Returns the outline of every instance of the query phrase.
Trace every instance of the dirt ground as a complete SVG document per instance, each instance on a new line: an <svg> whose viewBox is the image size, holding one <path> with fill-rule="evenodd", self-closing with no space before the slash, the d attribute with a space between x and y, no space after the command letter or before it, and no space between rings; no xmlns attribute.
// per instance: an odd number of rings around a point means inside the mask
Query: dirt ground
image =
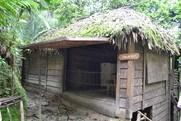
<svg viewBox="0 0 181 121"><path fill-rule="evenodd" d="M45 95L41 94L41 95L36 92L32 92L28 91L28 99L29 97L27 116L26 114L27 121L121 121L121 120L113 118L108 117L97 113L91 110L89 110L83 107L73 104L71 104L64 100L60 97L53 95L52 95L47 98Z"/></svg>

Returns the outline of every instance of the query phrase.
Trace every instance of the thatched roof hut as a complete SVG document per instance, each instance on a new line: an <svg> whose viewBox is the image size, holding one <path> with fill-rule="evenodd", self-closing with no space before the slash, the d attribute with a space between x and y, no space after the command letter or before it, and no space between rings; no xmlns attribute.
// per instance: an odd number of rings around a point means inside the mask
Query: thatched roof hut
<svg viewBox="0 0 181 121"><path fill-rule="evenodd" d="M25 51L25 57L27 58L23 63L23 81L27 84L32 85L36 88L41 89L40 86L47 91L52 91L61 95L66 99L75 103L85 106L98 112L109 116L122 118L126 121L137 121L140 117L140 111L144 114L146 114L149 119L155 121L168 120L176 114L166 115L170 113L170 105L171 91L174 87L173 85L174 76L170 76L170 72L172 71L172 60L170 59L170 55L179 54L178 48L174 42L174 39L166 30L152 22L149 18L142 14L128 8L121 8L101 14L95 14L85 19L76 22L65 28L57 29L46 32L36 38L36 42L26 46L24 49L34 50L29 53Z"/></svg>
<svg viewBox="0 0 181 121"><path fill-rule="evenodd" d="M141 13L128 8L121 8L106 12L102 14L95 14L85 19L81 20L78 21L65 28L56 29L46 32L39 36L35 38L36 42L49 41L56 39L62 36L75 37L105 37L109 38L112 43L124 48L125 48L127 43L130 39L134 39L134 42L142 41L143 46L147 46L149 49L153 49L166 51L171 53L172 54L178 54L179 52L174 42L174 38L169 34L167 30L164 29L156 24L152 22L150 18Z"/></svg>

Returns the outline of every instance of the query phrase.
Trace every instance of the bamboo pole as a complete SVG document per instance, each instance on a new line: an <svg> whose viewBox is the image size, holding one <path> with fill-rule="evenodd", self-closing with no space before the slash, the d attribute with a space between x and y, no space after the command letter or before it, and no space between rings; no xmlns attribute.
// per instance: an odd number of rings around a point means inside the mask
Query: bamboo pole
<svg viewBox="0 0 181 121"><path fill-rule="evenodd" d="M23 101L20 101L20 109L21 117L21 121L24 121L25 117L24 119L24 110Z"/></svg>
<svg viewBox="0 0 181 121"><path fill-rule="evenodd" d="M12 119L12 116L10 112L9 107L7 107L7 110L9 118L10 121L14 121Z"/></svg>
<svg viewBox="0 0 181 121"><path fill-rule="evenodd" d="M140 121L141 120L141 116L140 113L137 113L137 120L135 121Z"/></svg>
<svg viewBox="0 0 181 121"><path fill-rule="evenodd" d="M137 117L137 121L147 120L148 121L153 121L146 116L146 115L139 111L138 112ZM142 115L143 118L141 118Z"/></svg>

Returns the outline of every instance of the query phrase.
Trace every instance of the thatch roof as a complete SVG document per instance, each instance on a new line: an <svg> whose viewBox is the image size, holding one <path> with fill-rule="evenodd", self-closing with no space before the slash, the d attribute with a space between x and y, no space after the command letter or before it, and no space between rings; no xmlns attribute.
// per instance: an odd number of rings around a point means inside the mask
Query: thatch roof
<svg viewBox="0 0 181 121"><path fill-rule="evenodd" d="M172 54L178 54L179 52L174 41L174 39L168 32L168 31L157 25L152 22L148 16L147 18L144 14L140 13L128 8L121 8L117 9L100 14L95 14L87 18L78 21L65 28L57 29L46 32L39 36L34 40L39 41L43 41L52 40L57 38L61 36L82 37L108 37L112 42L117 44L118 46L123 48L126 47L128 41L132 39L135 42L142 41L143 46L147 46L150 49L160 50L169 52Z"/></svg>

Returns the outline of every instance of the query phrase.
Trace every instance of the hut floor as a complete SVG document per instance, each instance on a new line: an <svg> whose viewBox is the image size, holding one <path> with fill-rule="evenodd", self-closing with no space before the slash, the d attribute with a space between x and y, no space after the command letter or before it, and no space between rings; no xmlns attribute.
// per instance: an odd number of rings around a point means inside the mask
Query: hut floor
<svg viewBox="0 0 181 121"><path fill-rule="evenodd" d="M77 91L73 91L75 92L64 92L63 94L63 98L69 101L70 102L80 105L81 105L88 108L93 110L97 112L108 116L115 117L117 107L116 106L115 99L113 98L108 97L100 94L95 91L93 94L92 90L89 94L89 92L81 91L83 92Z"/></svg>
<svg viewBox="0 0 181 121"><path fill-rule="evenodd" d="M93 89L95 90L87 90L81 91L83 90L79 91L68 91L68 93L76 94L76 95L86 98L91 99L98 100L106 102L109 102L114 104L115 102L115 100L113 96L112 97L109 95L107 95L105 90L99 90Z"/></svg>

